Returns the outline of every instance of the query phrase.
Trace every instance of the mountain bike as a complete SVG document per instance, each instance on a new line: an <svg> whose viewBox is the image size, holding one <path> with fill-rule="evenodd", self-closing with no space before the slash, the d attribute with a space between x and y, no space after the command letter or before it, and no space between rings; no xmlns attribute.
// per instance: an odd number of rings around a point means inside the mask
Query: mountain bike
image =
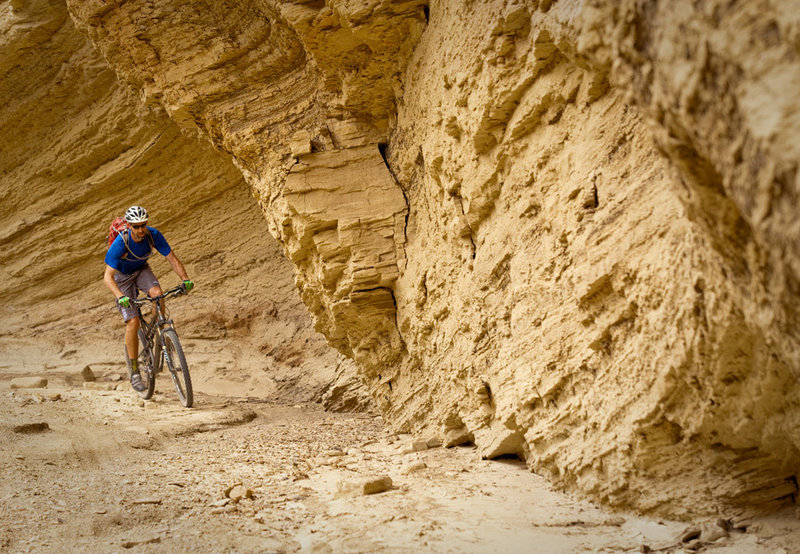
<svg viewBox="0 0 800 554"><path fill-rule="evenodd" d="M191 379L186 359L177 334L165 306L165 300L186 293L181 285L155 297L145 297L131 300L131 304L143 307L150 303L152 307L152 317L148 320L145 314L140 315L139 341L141 346L138 365L141 377L147 388L137 393L146 401L154 395L156 374L161 372L165 361L182 406L189 408L193 405L193 395ZM124 358L128 360L127 347Z"/></svg>

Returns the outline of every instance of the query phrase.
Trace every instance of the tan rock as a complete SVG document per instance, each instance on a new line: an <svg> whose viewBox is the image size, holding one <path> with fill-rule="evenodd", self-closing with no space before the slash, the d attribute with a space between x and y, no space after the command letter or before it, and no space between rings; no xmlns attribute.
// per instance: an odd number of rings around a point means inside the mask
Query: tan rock
<svg viewBox="0 0 800 554"><path fill-rule="evenodd" d="M226 495L231 502L236 503L244 499L253 499L253 491L240 484L238 484L226 491Z"/></svg>
<svg viewBox="0 0 800 554"><path fill-rule="evenodd" d="M21 377L17 378L13 378L10 382L10 389L18 389L41 388L47 387L48 381L46 378L40 377Z"/></svg>
<svg viewBox="0 0 800 554"><path fill-rule="evenodd" d="M376 476L353 481L341 481L337 483L335 497L340 497L358 495L369 495L387 491L391 489L393 484L390 476Z"/></svg>
<svg viewBox="0 0 800 554"><path fill-rule="evenodd" d="M422 461L415 461L406 465L402 468L401 473L406 475L409 474L414 473L423 469L427 467L426 463Z"/></svg>
<svg viewBox="0 0 800 554"><path fill-rule="evenodd" d="M427 450L429 447L427 441L413 441L410 446L410 450L413 452L419 452Z"/></svg>
<svg viewBox="0 0 800 554"><path fill-rule="evenodd" d="M131 501L131 505L156 505L162 503L162 499L155 497L141 497L143 498L138 498Z"/></svg>
<svg viewBox="0 0 800 554"><path fill-rule="evenodd" d="M442 440L438 437L430 437L432 438L428 438L425 442L426 446L428 449L435 448L442 446Z"/></svg>
<svg viewBox="0 0 800 554"><path fill-rule="evenodd" d="M310 154L312 149L310 133L306 130L298 130L292 137L289 142L289 148L291 152L291 155L296 157L303 155Z"/></svg>
<svg viewBox="0 0 800 554"><path fill-rule="evenodd" d="M370 478L362 482L363 494L368 495L387 491L391 489L393 484L392 479L388 476L379 476L381 477Z"/></svg>
<svg viewBox="0 0 800 554"><path fill-rule="evenodd" d="M726 529L717 524L707 524L702 526L700 536L700 540L705 543L710 543L729 536L729 534Z"/></svg>
<svg viewBox="0 0 800 554"><path fill-rule="evenodd" d="M444 444L447 448L470 443L474 441L472 434L464 427L457 429L450 429L446 431Z"/></svg>
<svg viewBox="0 0 800 554"><path fill-rule="evenodd" d="M87 382L96 381L96 377L89 364L82 369L80 376L83 380Z"/></svg>

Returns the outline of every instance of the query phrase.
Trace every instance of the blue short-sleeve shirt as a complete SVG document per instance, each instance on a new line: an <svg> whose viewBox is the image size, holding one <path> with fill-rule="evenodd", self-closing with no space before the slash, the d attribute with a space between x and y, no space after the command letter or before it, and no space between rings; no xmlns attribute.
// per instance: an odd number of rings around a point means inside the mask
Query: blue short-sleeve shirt
<svg viewBox="0 0 800 554"><path fill-rule="evenodd" d="M128 248L127 250L121 234L117 236L109 248L105 257L105 263L122 273L130 275L143 267L152 253L150 242L146 237L140 242L134 241L130 235L130 230L125 230ZM172 250L163 235L156 228L148 227L155 249L164 256L168 256Z"/></svg>

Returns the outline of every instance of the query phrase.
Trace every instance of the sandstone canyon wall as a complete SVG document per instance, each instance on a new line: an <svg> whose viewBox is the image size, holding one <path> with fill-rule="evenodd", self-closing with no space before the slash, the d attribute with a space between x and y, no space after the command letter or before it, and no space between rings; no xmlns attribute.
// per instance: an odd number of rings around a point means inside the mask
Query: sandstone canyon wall
<svg viewBox="0 0 800 554"><path fill-rule="evenodd" d="M291 265L284 259L242 177L229 156L215 151L207 141L184 133L157 105L144 106L136 92L123 86L92 44L76 28L63 2L4 3L0 8L0 166L2 190L0 205L0 299L3 337L33 336L61 344L65 353L83 350L81 344L111 342L112 353L100 357L100 361L118 359L123 329L102 278L108 224L134 202L148 207L153 225L162 230L198 285L190 300L174 302L173 311L180 332L185 339L198 338L211 349L192 347L196 383L201 387L248 379L287 399L321 399L334 408L365 408L365 399L341 382L331 391L337 366L343 375L352 374L352 364L334 353L313 329L311 319L295 290ZM160 255L152 263L164 286L173 286L177 279ZM66 363L57 356L45 364ZM221 355L216 345L226 347Z"/></svg>
<svg viewBox="0 0 800 554"><path fill-rule="evenodd" d="M330 345L351 359L387 421L398 430L440 436L450 445L474 441L485 457L516 455L560 486L622 508L687 517L740 508L767 509L796 501L800 453L800 310L800 219L797 214L800 113L800 12L793 1L409 1L352 0L191 3L68 0L69 15L93 44L121 85L110 85L109 111L127 101L117 138L159 116L157 127L182 138L195 134L211 143L154 161L153 171L167 171L171 159L216 160L232 189L248 183L294 270L300 295ZM109 198L101 189L74 202L75 209L94 210ZM22 17L39 4L18 1L3 16ZM76 174L75 185L92 190L92 175ZM24 204L3 202L4 221ZM251 286L269 286L254 274Z"/></svg>

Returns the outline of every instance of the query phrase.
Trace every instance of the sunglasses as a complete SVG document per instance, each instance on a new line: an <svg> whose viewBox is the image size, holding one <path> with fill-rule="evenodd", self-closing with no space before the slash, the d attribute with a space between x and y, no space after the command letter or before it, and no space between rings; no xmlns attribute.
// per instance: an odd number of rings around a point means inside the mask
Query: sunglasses
<svg viewBox="0 0 800 554"><path fill-rule="evenodd" d="M141 223L143 224L133 225L129 225L134 229L140 229L145 228L147 224L145 223Z"/></svg>

